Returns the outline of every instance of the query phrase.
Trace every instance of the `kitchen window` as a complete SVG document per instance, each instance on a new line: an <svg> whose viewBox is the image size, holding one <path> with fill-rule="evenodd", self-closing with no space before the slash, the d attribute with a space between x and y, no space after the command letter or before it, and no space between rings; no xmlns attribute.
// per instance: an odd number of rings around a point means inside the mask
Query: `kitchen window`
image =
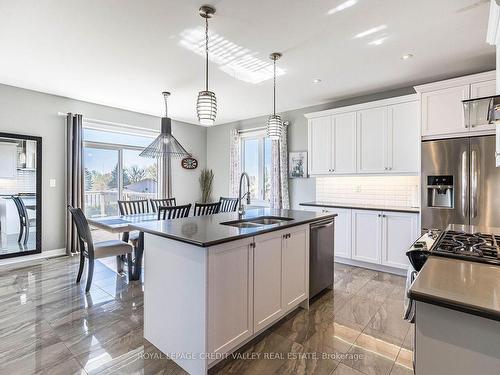
<svg viewBox="0 0 500 375"><path fill-rule="evenodd" d="M84 170L85 214L90 217L111 216L119 214L117 200L132 200L156 198L157 194L158 168L156 159L144 158L139 156L140 152L153 140L156 134L147 135L123 133L98 129L90 127L84 127L83 133L84 143Z"/></svg>
<svg viewBox="0 0 500 375"><path fill-rule="evenodd" d="M250 178L250 188L252 204L265 206L269 206L270 201L271 187L272 147L272 140L266 137L265 131L241 133L241 170L247 172Z"/></svg>

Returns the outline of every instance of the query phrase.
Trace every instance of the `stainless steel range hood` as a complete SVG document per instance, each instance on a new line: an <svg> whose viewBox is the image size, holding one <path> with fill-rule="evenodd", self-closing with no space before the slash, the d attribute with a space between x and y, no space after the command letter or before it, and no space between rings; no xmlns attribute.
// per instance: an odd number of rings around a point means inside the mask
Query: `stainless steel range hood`
<svg viewBox="0 0 500 375"><path fill-rule="evenodd" d="M496 96L491 96L479 98L463 100L465 120L467 127L471 128L482 125L500 122L500 95L494 95Z"/></svg>

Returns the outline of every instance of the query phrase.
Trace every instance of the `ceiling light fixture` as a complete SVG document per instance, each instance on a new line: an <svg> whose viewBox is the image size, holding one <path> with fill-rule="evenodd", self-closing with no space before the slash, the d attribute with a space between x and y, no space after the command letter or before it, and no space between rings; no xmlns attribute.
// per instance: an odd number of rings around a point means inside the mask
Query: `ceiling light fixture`
<svg viewBox="0 0 500 375"><path fill-rule="evenodd" d="M205 19L205 55L206 59L205 74L205 90L199 92L196 106L199 123L203 125L213 125L215 121L217 112L217 102L215 93L209 90L208 86L209 82L209 50L208 46L209 42L208 29L208 19L212 17L215 13L215 8L206 5L199 8L199 12L200 16Z"/></svg>
<svg viewBox="0 0 500 375"><path fill-rule="evenodd" d="M383 44L387 38L388 37L381 37L383 38L379 38L372 41L367 44L377 46Z"/></svg>
<svg viewBox="0 0 500 375"><path fill-rule="evenodd" d="M318 84L322 82L322 80L318 78L317 78L312 81L314 84Z"/></svg>
<svg viewBox="0 0 500 375"><path fill-rule="evenodd" d="M414 55L410 53L404 55L400 58L403 60L407 60L412 58L413 56L414 58Z"/></svg>
<svg viewBox="0 0 500 375"><path fill-rule="evenodd" d="M168 109L167 102L170 92L163 92L165 107L165 117L161 117L161 132L159 136L138 155L142 157L155 158L160 158L164 156L169 156L181 158L186 157L190 155L171 133L171 118L168 117Z"/></svg>
<svg viewBox="0 0 500 375"><path fill-rule="evenodd" d="M326 13L329 15L331 15L344 10L356 4L357 2L357 0L348 0L331 9Z"/></svg>
<svg viewBox="0 0 500 375"><path fill-rule="evenodd" d="M362 38L367 36L378 32L386 29L388 27L385 25L380 25L375 27L374 27L359 33L354 36L354 38Z"/></svg>
<svg viewBox="0 0 500 375"><path fill-rule="evenodd" d="M281 136L283 128L283 124L280 116L276 114L276 62L283 54L276 52L270 55L270 59L273 60L273 114L268 117L267 124L267 135L270 139L279 140Z"/></svg>

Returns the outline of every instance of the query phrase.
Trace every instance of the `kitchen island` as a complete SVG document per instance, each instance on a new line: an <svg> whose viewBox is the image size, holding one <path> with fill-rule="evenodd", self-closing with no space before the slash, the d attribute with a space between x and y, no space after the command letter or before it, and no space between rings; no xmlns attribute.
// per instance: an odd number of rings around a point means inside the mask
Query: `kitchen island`
<svg viewBox="0 0 500 375"><path fill-rule="evenodd" d="M131 226L144 233L145 268L144 293L144 337L188 372L192 374L206 374L208 369L263 331L298 306L308 308L309 284L309 225L320 220L333 219L336 214L288 210L264 209L249 210L241 217L236 213L223 213L214 215L144 223Z"/></svg>
<svg viewBox="0 0 500 375"><path fill-rule="evenodd" d="M471 374L493 375L499 373L500 365L500 352L498 348L500 341L500 266L464 260L430 256L412 285L407 295L416 302L415 341L415 375L442 374L466 375Z"/></svg>

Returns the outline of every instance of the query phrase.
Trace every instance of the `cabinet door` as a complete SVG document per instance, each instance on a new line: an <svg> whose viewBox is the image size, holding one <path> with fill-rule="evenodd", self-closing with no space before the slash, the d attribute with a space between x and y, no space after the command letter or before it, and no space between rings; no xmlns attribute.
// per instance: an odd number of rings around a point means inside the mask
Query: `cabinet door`
<svg viewBox="0 0 500 375"><path fill-rule="evenodd" d="M307 298L308 296L309 272L309 228L308 226L294 227L283 240L282 262L283 276L282 282L283 288L283 305L285 312L288 311Z"/></svg>
<svg viewBox="0 0 500 375"><path fill-rule="evenodd" d="M352 210L352 259L373 263L380 263L381 257L381 240L380 236L381 232L381 212L364 210Z"/></svg>
<svg viewBox="0 0 500 375"><path fill-rule="evenodd" d="M383 219L382 232L382 264L389 266L407 269L408 263L408 259L406 255L406 252L418 237L418 214L390 212L383 212L382 215Z"/></svg>
<svg viewBox="0 0 500 375"><path fill-rule="evenodd" d="M402 173L418 173L420 169L419 157L420 141L420 134L419 117L420 109L419 102L415 101L388 106L388 164L389 172Z"/></svg>
<svg viewBox="0 0 500 375"><path fill-rule="evenodd" d="M333 125L333 151L332 166L333 172L337 174L356 173L356 113L354 112L334 115L332 119Z"/></svg>
<svg viewBox="0 0 500 375"><path fill-rule="evenodd" d="M472 104L473 108L471 108L471 131L476 131L495 130L495 124L488 124L487 115L489 101L480 101ZM470 98L481 98L496 95L496 80L490 80L471 84Z"/></svg>
<svg viewBox="0 0 500 375"><path fill-rule="evenodd" d="M209 249L208 270L208 329L209 335L208 339L209 351L224 353L234 348L253 334L252 304L253 294L253 254L251 246L252 238L224 244Z"/></svg>
<svg viewBox="0 0 500 375"><path fill-rule="evenodd" d="M433 135L444 135L452 133L464 133L469 131L465 123L464 110L462 100L469 99L469 85L465 85L438 90L422 94L422 99L421 103L422 107L422 136Z"/></svg>
<svg viewBox="0 0 500 375"><path fill-rule="evenodd" d="M357 132L357 145L358 155L357 159L358 167L358 173L382 173L386 172L387 164L386 160L387 136L387 107L381 107L358 111Z"/></svg>
<svg viewBox="0 0 500 375"><path fill-rule="evenodd" d="M332 167L332 129L331 116L327 116L309 120L309 166L310 174L330 174Z"/></svg>
<svg viewBox="0 0 500 375"><path fill-rule="evenodd" d="M283 232L275 232L255 237L254 260L254 331L256 332L261 330L273 322L283 313L282 299L282 240Z"/></svg>
<svg viewBox="0 0 500 375"><path fill-rule="evenodd" d="M15 177L17 168L17 149L16 144L12 143L0 143L0 178L11 178Z"/></svg>
<svg viewBox="0 0 500 375"><path fill-rule="evenodd" d="M334 253L336 257L348 258L349 260L351 257L351 242L352 238L351 223L351 209L346 209L337 208L330 211L338 215L335 219L335 228L334 249Z"/></svg>

